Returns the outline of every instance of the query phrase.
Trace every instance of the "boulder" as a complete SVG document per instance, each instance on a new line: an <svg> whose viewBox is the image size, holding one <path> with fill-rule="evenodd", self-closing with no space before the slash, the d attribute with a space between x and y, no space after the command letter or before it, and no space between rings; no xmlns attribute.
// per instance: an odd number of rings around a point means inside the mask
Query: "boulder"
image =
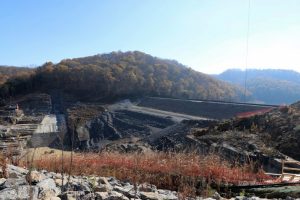
<svg viewBox="0 0 300 200"><path fill-rule="evenodd" d="M43 180L37 184L37 188L38 186L40 190L41 191L39 195L40 198L48 198L58 196L61 192L60 190L56 185L53 179L48 178Z"/></svg>
<svg viewBox="0 0 300 200"><path fill-rule="evenodd" d="M162 200L158 194L159 193L151 192L140 192L140 196L142 200Z"/></svg>
<svg viewBox="0 0 300 200"><path fill-rule="evenodd" d="M144 192L153 192L157 191L157 190L156 186L146 183L142 183L144 184L139 185L139 188L138 186L139 191Z"/></svg>
<svg viewBox="0 0 300 200"><path fill-rule="evenodd" d="M54 179L56 185L60 187L63 186L65 186L68 182L67 178L65 178L64 177L63 182L61 178L58 178Z"/></svg>
<svg viewBox="0 0 300 200"><path fill-rule="evenodd" d="M83 191L68 191L66 192L65 192L58 196L62 199L60 200L71 200L82 199L83 196L84 198L85 194Z"/></svg>
<svg viewBox="0 0 300 200"><path fill-rule="evenodd" d="M133 185L127 184L129 185L122 186L124 187L116 186L114 187L113 190L123 194L124 195L129 198L136 198L137 195L136 194L137 192L135 190Z"/></svg>
<svg viewBox="0 0 300 200"><path fill-rule="evenodd" d="M157 191L159 195L162 199L175 200L179 199L178 198L178 196L176 192L168 190L157 190Z"/></svg>
<svg viewBox="0 0 300 200"><path fill-rule="evenodd" d="M33 200L38 199L38 193L39 191L37 187L35 186L24 185L22 186L17 187L17 194L18 198L16 199L23 199L21 198L27 199L31 199Z"/></svg>
<svg viewBox="0 0 300 200"><path fill-rule="evenodd" d="M105 200L129 200L129 198L128 198L122 194L118 192L114 191L113 191L109 193L109 197Z"/></svg>
<svg viewBox="0 0 300 200"><path fill-rule="evenodd" d="M25 175L28 173L28 170L23 168L12 165L8 165L8 172L9 174L14 173L16 173L18 176Z"/></svg>
<svg viewBox="0 0 300 200"><path fill-rule="evenodd" d="M8 178L3 185L2 188L13 188L17 186L24 185L28 185L27 181L26 181L25 177L20 177L22 178Z"/></svg>
<svg viewBox="0 0 300 200"><path fill-rule="evenodd" d="M109 198L109 196L108 192L95 192L95 196L97 200L104 200Z"/></svg>
<svg viewBox="0 0 300 200"><path fill-rule="evenodd" d="M4 178L0 178L0 188L1 188L2 184L3 186L6 181L6 179Z"/></svg>
<svg viewBox="0 0 300 200"><path fill-rule="evenodd" d="M99 183L111 186L112 185L119 185L119 181L112 177L108 178L108 179L104 177L100 177L98 180Z"/></svg>
<svg viewBox="0 0 300 200"><path fill-rule="evenodd" d="M107 187L109 186L102 184L100 185L99 185L94 188L94 192L107 192L111 191L111 187Z"/></svg>
<svg viewBox="0 0 300 200"><path fill-rule="evenodd" d="M50 199L48 200L61 200L61 198L57 197L50 197Z"/></svg>
<svg viewBox="0 0 300 200"><path fill-rule="evenodd" d="M38 184L36 183L40 182L46 178L46 176L44 174L37 171L32 171L26 175L26 179L28 183L34 184Z"/></svg>
<svg viewBox="0 0 300 200"><path fill-rule="evenodd" d="M37 200L38 198L38 188L34 186L24 185L13 188L7 188L3 190L0 191L0 199L11 200L16 200L14 199L23 200L29 200L27 199Z"/></svg>
<svg viewBox="0 0 300 200"><path fill-rule="evenodd" d="M50 200L52 198L56 197L57 195L55 191L50 189L46 189L42 190L39 194L39 198L45 200Z"/></svg>
<svg viewBox="0 0 300 200"><path fill-rule="evenodd" d="M8 178L18 178L21 176L19 175L15 172L12 172L8 174Z"/></svg>
<svg viewBox="0 0 300 200"><path fill-rule="evenodd" d="M0 191L0 199L13 200L17 199L18 195L17 196L17 191L15 189L11 188L7 188L5 189Z"/></svg>
<svg viewBox="0 0 300 200"><path fill-rule="evenodd" d="M213 198L217 200L221 200L222 198L218 192L215 192L212 197Z"/></svg>

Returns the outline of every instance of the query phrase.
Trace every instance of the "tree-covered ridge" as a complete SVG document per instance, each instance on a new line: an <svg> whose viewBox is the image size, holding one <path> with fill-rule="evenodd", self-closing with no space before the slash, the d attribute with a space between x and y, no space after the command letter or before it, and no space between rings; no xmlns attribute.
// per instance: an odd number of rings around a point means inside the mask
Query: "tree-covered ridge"
<svg viewBox="0 0 300 200"><path fill-rule="evenodd" d="M247 78L246 82L247 88L252 94L252 98L257 101L270 104L282 104L286 103L289 104L300 100L300 73L292 70L264 69L266 70L248 69L247 72ZM246 75L244 71L236 69L232 69L224 72L221 74L215 76L221 80L227 81L238 85L244 87Z"/></svg>
<svg viewBox="0 0 300 200"><path fill-rule="evenodd" d="M0 66L0 85L6 82L9 78L25 76L30 76L32 74L33 70L34 69L24 67L20 67L6 66Z"/></svg>
<svg viewBox="0 0 300 200"><path fill-rule="evenodd" d="M115 52L80 58L63 60L57 64L49 62L36 69L34 74L25 81L17 81L16 85L11 82L16 80L10 80L2 86L2 96L12 95L26 91L48 91L54 89L59 89L80 97L95 97L99 98L125 96L138 96L153 95L171 97L223 100L239 100L241 93L238 87L233 86L222 81L219 81L209 76L186 67L176 61L157 58L141 52L136 51L132 52Z"/></svg>

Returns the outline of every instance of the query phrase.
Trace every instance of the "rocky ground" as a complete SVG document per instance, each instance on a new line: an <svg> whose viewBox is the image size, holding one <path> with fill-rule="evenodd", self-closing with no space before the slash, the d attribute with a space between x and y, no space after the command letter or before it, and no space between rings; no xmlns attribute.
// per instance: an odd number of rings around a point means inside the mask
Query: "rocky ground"
<svg viewBox="0 0 300 200"><path fill-rule="evenodd" d="M201 110L192 109L200 102L184 102L181 108L178 100L158 99L147 98L133 103L127 100L112 104L89 102L78 102L73 98L57 93L53 95L41 94L33 94L17 98L12 101L13 105L19 104L20 112L12 115L6 109L8 105L0 108L0 135L1 139L0 148L5 149L9 146L14 147L20 146L20 139L23 143L22 147L30 142L33 147L45 145L60 149L64 143L64 148L71 149L72 139L74 142L73 149L79 150L134 152L163 150L164 151L192 151L206 154L209 152L220 153L225 159L244 162L250 159L257 161L269 172L280 172L279 160L288 156L299 160L299 137L300 109L299 103L289 107L275 108L271 111L263 115L244 118L238 118L219 121L186 114L172 112L172 109L185 109L201 113ZM56 116L57 126L66 125L62 128L66 133L63 138L58 135L44 133L31 138L31 136L42 122L43 117L50 113ZM164 106L164 110L170 107L169 111L145 108L141 106L146 102ZM240 105L236 105L234 112L246 111ZM220 112L212 110L211 115L218 116ZM41 141L49 141L48 144Z"/></svg>
<svg viewBox="0 0 300 200"><path fill-rule="evenodd" d="M91 200L95 199L102 200L127 200L131 199L152 200L169 200L186 199L190 200L197 199L214 199L218 200L225 199L215 192L209 197L184 197L175 191L161 189L157 189L156 186L145 183L139 184L134 184L124 181L120 181L112 177L80 176L72 176L64 175L52 172L29 170L11 165L8 165L8 178L0 178L0 200L30 200L28 199L36 200L40 199L43 200L85 200ZM240 196L231 199L242 200L258 200L261 198L253 196L251 197ZM286 199L294 199L290 197L286 197Z"/></svg>
<svg viewBox="0 0 300 200"><path fill-rule="evenodd" d="M79 102L64 99L59 95L52 97L55 101L51 100L51 96L46 94L35 94L21 97L11 102L20 106L20 111L13 113L6 109L7 105L0 108L0 150L6 150L8 146L13 147L24 146L30 142L31 136L47 114L51 113L57 116L62 116L66 124L65 130L67 135L62 139L66 149L71 149L71 140L74 140L74 148L77 152L81 150L130 152L153 151L192 151L206 154L210 152L221 154L223 158L230 161L247 162L251 159L257 161L257 167L263 166L267 172L281 172L280 159L284 159L288 156L299 160L300 140L299 136L300 110L300 103L274 109L266 114L244 118L238 118L223 120L212 120L194 116L153 109L143 108L141 102L134 104L130 102L113 104L106 104ZM1 192L6 191L13 193L14 189L4 186L7 180L2 179ZM57 139L52 141L50 147L61 148L61 141ZM38 172L55 181L56 177L50 177L48 172ZM20 182L21 189L27 190L31 187ZM41 192L36 183L34 191L38 189L38 196ZM165 102L164 106L173 107ZM219 114L215 111L210 113L215 115ZM56 195L66 195L60 193ZM135 197L142 198L140 195Z"/></svg>
<svg viewBox="0 0 300 200"><path fill-rule="evenodd" d="M210 143L210 146L225 146L227 150L230 148L238 153L243 153L251 157L263 158L270 157L279 159L283 159L287 156L300 161L300 126L299 128L300 120L300 102L299 102L289 106L280 107L262 115L258 115L246 118L238 118L221 122L213 126L202 129L195 130L194 135L197 140L203 142Z"/></svg>

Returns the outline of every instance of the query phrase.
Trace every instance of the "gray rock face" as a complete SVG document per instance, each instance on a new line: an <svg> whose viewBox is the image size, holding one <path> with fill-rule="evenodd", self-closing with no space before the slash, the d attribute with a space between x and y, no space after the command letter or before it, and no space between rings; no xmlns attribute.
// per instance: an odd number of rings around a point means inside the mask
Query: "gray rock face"
<svg viewBox="0 0 300 200"><path fill-rule="evenodd" d="M90 119L83 119L84 123L76 126L75 132L79 143L79 147L85 149L101 149L105 146L102 141L114 141L118 140L122 138L137 137L143 137L147 136L156 131L165 128L174 124L172 120L161 117L124 110L117 110L113 111L106 111L101 113L101 115L95 117ZM126 145L128 146L123 146L118 150L127 152L140 151L140 149L136 146Z"/></svg>

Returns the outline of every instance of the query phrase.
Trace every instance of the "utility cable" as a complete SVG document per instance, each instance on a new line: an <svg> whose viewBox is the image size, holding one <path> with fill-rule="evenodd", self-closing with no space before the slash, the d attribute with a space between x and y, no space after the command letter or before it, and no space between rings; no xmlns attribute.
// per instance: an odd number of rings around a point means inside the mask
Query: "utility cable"
<svg viewBox="0 0 300 200"><path fill-rule="evenodd" d="M245 72L244 89L244 103L248 102L247 101L247 82L248 74L247 70L248 66L248 61L249 45L249 38L250 26L250 22L251 6L251 0L248 0L248 13L247 26L246 43L246 48L245 65Z"/></svg>

